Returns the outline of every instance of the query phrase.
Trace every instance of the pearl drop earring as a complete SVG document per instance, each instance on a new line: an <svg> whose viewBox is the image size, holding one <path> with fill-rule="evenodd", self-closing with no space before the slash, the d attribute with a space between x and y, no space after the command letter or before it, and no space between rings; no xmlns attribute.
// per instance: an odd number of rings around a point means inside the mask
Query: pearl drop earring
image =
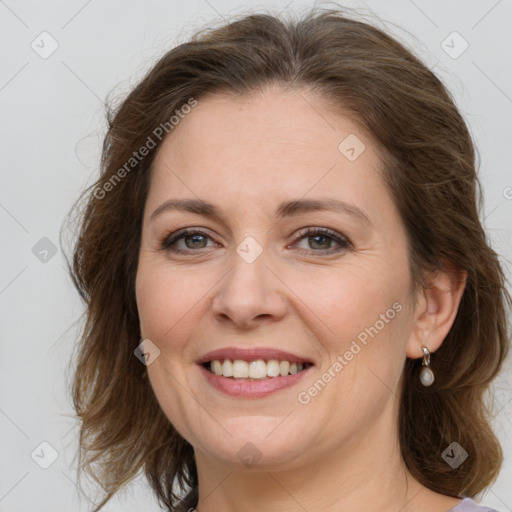
<svg viewBox="0 0 512 512"><path fill-rule="evenodd" d="M426 346L422 345L422 349L424 354L422 364L423 367L420 374L420 380L423 386L429 387L434 381L434 374L430 367L430 353Z"/></svg>

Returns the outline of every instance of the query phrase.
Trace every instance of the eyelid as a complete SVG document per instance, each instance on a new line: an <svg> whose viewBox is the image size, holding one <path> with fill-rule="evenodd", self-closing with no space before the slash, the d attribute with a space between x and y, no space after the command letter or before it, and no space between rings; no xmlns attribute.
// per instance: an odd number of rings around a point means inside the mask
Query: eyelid
<svg viewBox="0 0 512 512"><path fill-rule="evenodd" d="M308 226L310 227L305 227L298 231L296 239L304 237L311 234L320 233L331 236L336 239L339 239L344 241L349 242L349 239L344 235L332 229L324 227L312 226Z"/></svg>

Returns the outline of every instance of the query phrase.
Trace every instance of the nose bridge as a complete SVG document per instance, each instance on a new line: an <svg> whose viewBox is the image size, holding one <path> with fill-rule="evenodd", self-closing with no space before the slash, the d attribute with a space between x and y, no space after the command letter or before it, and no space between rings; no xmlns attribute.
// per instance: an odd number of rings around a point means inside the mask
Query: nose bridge
<svg viewBox="0 0 512 512"><path fill-rule="evenodd" d="M238 245L233 253L231 263L231 270L227 273L222 281L213 301L212 307L215 315L230 319L233 323L241 325L249 325L258 318L281 317L285 311L284 299L279 286L279 282L267 266L271 266L270 250L262 246L254 237L248 236Z"/></svg>
<svg viewBox="0 0 512 512"><path fill-rule="evenodd" d="M225 293L233 294L238 300L239 306L254 304L262 300L264 296L270 291L266 289L268 285L268 280L266 274L269 270L265 267L269 262L269 250L265 248L252 236L248 236L241 242L237 246L235 252L232 256L232 269L227 276Z"/></svg>

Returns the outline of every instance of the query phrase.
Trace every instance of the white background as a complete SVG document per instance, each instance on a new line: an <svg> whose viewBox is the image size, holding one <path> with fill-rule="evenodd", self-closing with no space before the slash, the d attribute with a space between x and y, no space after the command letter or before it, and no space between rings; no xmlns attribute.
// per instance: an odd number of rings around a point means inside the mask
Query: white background
<svg viewBox="0 0 512 512"><path fill-rule="evenodd" d="M228 0L150 1L92 0L44 1L0 1L2 62L0 73L1 129L0 140L1 169L0 212L2 263L0 267L1 384L0 433L0 512L30 511L91 511L92 491L75 486L77 434L69 399L69 364L82 307L68 278L58 237L62 222L78 193L97 176L99 153L104 129L103 102L110 92L123 95L164 51L185 40L197 29L251 9L277 14L282 10L301 12L314 2L264 2L251 5ZM481 156L481 178L485 192L482 217L495 249L500 253L509 277L512 251L512 149L512 68L510 54L512 43L512 2L508 0L396 0L342 3L379 16L391 23L386 28L412 47L449 87L471 128ZM496 383L495 428L503 443L506 459L499 480L483 497L483 502L504 512L512 510L512 394L509 368ZM126 493L105 506L104 511L156 511L160 509L142 481L136 481ZM59 456L48 469L42 469L30 455L44 440L54 448ZM57 253L42 262L31 250L45 236L57 247ZM453 48L451 57L442 47L442 42L456 30L470 46L456 59L453 54L463 49L464 41L452 35L447 41ZM31 46L32 41L42 53L42 37L47 52L54 39L59 47L45 60ZM51 449L43 446L44 458L50 461ZM52 36L39 36L44 30Z"/></svg>

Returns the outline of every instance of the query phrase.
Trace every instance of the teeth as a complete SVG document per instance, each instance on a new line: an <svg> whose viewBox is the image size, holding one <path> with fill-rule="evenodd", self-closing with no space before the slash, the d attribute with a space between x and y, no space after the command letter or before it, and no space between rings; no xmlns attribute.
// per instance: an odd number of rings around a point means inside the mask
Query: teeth
<svg viewBox="0 0 512 512"><path fill-rule="evenodd" d="M268 377L286 376L296 374L304 369L304 363L274 360L265 361L260 359L249 362L238 360L231 361L227 359L225 360L213 360L210 364L210 369L212 373L220 376L237 378L264 379Z"/></svg>
<svg viewBox="0 0 512 512"><path fill-rule="evenodd" d="M226 359L222 365L222 371L220 375L222 375L226 377L232 377L233 375L233 366L231 362L232 361L227 360Z"/></svg>
<svg viewBox="0 0 512 512"><path fill-rule="evenodd" d="M249 374L249 370L248 363L245 361L239 360L235 360L233 364L233 377L236 378L248 378Z"/></svg>
<svg viewBox="0 0 512 512"><path fill-rule="evenodd" d="M270 377L275 377L280 375L280 362L277 360L269 360L266 365L266 374Z"/></svg>
<svg viewBox="0 0 512 512"><path fill-rule="evenodd" d="M264 360L257 360L256 361L252 361L248 364L249 370L249 378L260 379L267 377L267 366Z"/></svg>
<svg viewBox="0 0 512 512"><path fill-rule="evenodd" d="M221 362L219 360L216 360L212 361L211 369L213 373L214 373L217 375L223 375L223 371Z"/></svg>

